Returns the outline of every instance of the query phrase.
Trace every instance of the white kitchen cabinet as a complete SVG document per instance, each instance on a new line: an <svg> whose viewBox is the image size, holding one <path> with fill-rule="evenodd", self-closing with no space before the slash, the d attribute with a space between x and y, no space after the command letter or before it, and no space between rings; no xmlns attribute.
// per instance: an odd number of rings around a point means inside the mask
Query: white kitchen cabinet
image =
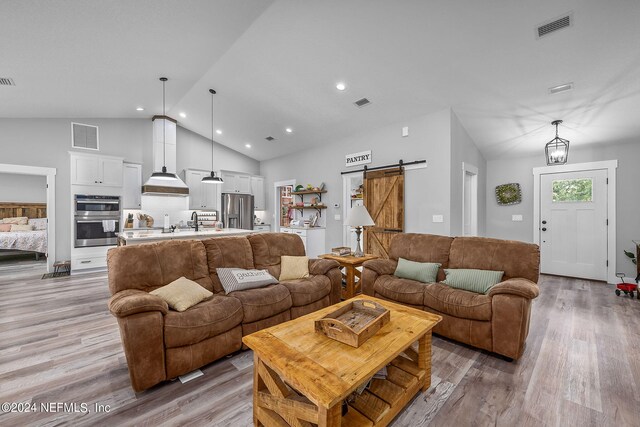
<svg viewBox="0 0 640 427"><path fill-rule="evenodd" d="M219 212L221 200L221 185L202 182L202 178L210 176L210 171L191 170L187 169L184 173L185 182L189 189L189 208L196 210L215 210Z"/></svg>
<svg viewBox="0 0 640 427"><path fill-rule="evenodd" d="M251 176L250 181L251 179L251 193L254 197L254 206L255 210L266 210L265 201L264 178L260 176Z"/></svg>
<svg viewBox="0 0 640 427"><path fill-rule="evenodd" d="M225 172L221 172L221 176L224 182L222 186L222 193L228 193L251 194L251 176L247 174L232 172L223 171Z"/></svg>
<svg viewBox="0 0 640 427"><path fill-rule="evenodd" d="M283 227L279 230L284 233L297 234L302 240L305 247L306 255L310 258L316 258L320 255L326 253L325 246L325 228L295 228Z"/></svg>
<svg viewBox="0 0 640 427"><path fill-rule="evenodd" d="M141 209L141 197L142 175L142 165L131 163L124 163L123 168L123 185L122 208L125 209Z"/></svg>
<svg viewBox="0 0 640 427"><path fill-rule="evenodd" d="M75 185L105 186L114 187L122 187L123 183L123 159L115 157L76 153L70 153L71 159L71 183Z"/></svg>

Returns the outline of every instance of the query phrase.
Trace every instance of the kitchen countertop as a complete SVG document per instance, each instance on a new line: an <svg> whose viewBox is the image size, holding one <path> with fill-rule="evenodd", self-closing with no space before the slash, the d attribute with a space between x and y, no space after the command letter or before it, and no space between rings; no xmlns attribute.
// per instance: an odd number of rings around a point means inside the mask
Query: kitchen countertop
<svg viewBox="0 0 640 427"><path fill-rule="evenodd" d="M197 231L193 229L176 231L171 233L164 233L160 230L130 231L125 231L118 234L118 237L126 244L142 243L147 242L164 240L195 239L204 239L212 237L217 237L237 235L244 235L253 233L253 230L237 229L232 228L219 230L211 228Z"/></svg>

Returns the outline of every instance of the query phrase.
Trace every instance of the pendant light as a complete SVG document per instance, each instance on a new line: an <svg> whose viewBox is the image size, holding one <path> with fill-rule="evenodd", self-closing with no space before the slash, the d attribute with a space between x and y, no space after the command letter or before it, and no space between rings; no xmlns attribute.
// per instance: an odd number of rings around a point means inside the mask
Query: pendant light
<svg viewBox="0 0 640 427"><path fill-rule="evenodd" d="M569 144L569 140L563 139L558 136L558 125L562 123L562 120L556 120L550 123L556 127L556 137L546 144L545 150L547 165L559 165L566 164L568 159Z"/></svg>
<svg viewBox="0 0 640 427"><path fill-rule="evenodd" d="M166 123L163 122L163 166L161 172L152 172L151 178L166 180L178 180L177 176L173 173L167 172L166 163ZM162 83L163 87L163 120L166 120L165 99L165 84L168 79L166 77L162 77L159 79Z"/></svg>
<svg viewBox="0 0 640 427"><path fill-rule="evenodd" d="M222 178L216 175L214 171L214 135L214 96L217 92L213 89L208 89L211 94L211 157L211 166L212 164L210 175L202 178L202 183L213 184L222 184L223 182Z"/></svg>

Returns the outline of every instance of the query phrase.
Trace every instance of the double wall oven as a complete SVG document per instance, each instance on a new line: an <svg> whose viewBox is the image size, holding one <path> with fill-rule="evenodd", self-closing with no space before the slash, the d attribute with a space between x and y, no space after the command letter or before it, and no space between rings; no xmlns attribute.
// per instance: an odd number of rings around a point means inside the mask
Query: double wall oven
<svg viewBox="0 0 640 427"><path fill-rule="evenodd" d="M74 236L75 234L75 247L88 247L117 245L117 234L119 231L121 207L121 201L119 196L87 195L75 195L74 199L75 213Z"/></svg>

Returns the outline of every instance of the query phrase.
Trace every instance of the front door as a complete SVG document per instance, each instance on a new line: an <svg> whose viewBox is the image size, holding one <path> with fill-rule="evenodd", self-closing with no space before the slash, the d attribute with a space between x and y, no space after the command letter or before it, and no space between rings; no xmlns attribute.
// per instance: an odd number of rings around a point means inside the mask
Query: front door
<svg viewBox="0 0 640 427"><path fill-rule="evenodd" d="M365 229L364 243L365 253L375 255L382 258L388 258L391 238L404 231L404 171L402 167L369 172L366 172L364 180L364 204L376 225Z"/></svg>
<svg viewBox="0 0 640 427"><path fill-rule="evenodd" d="M592 170L541 175L540 189L540 225L541 273L551 274L597 280L606 280L607 270L607 207L608 203L607 180L607 170Z"/></svg>

